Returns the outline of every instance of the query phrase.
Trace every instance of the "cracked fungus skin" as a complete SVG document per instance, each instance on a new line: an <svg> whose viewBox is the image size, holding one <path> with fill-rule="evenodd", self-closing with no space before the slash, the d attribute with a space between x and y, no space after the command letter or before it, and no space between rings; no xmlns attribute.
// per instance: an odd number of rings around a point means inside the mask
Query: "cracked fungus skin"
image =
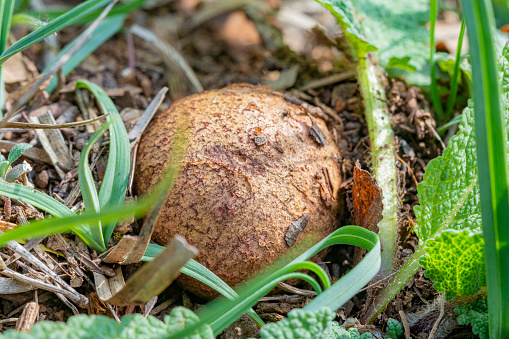
<svg viewBox="0 0 509 339"><path fill-rule="evenodd" d="M167 244L177 233L201 251L196 259L230 285L234 286L255 274L279 257L290 248L285 240L285 235L290 225L307 213L308 225L297 237L297 242L310 232L322 239L336 228L336 215L341 204L338 200L338 189L341 182L338 160L339 152L323 120L313 118L327 139L327 146L321 146L310 134L312 123L305 109L288 101L267 87L238 84L197 94L174 102L170 109L156 117L151 123L142 137L138 150L134 185L138 195L149 193L163 175L172 145L175 119L188 119L188 148L182 162L182 169L156 223L153 240L162 245ZM195 279L182 275L178 278L185 288L202 297L211 298L218 294Z"/></svg>

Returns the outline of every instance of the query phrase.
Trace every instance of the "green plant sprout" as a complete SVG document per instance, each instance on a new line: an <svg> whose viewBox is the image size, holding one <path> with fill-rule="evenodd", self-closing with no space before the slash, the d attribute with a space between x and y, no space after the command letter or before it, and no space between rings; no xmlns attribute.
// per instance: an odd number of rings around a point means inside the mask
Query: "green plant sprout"
<svg viewBox="0 0 509 339"><path fill-rule="evenodd" d="M4 156L0 154L0 177L11 184L13 182L22 175L30 171L31 167L27 164L20 164L11 169L11 166L25 151L32 147L32 145L24 143L19 143L14 146L10 152L7 161Z"/></svg>

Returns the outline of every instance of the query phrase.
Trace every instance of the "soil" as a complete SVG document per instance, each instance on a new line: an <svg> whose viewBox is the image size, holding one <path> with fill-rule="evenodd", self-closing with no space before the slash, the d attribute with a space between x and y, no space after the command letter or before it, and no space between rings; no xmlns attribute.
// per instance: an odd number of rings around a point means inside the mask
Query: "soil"
<svg viewBox="0 0 509 339"><path fill-rule="evenodd" d="M130 16L128 23L141 25L152 30L177 49L195 72L204 89L217 89L231 83L245 82L255 84L262 83L318 108L340 151L343 179L339 193L346 200L344 217L337 226L354 224L351 190L354 165L358 161L362 169L371 171L368 130L363 115L363 104L353 70L355 65L336 38L330 36L335 30L334 18L313 6L307 13L302 1L295 1L296 9L322 23L322 28L302 29L294 23L282 20L278 13L289 9L291 1L268 0L232 11L226 11L203 22L195 22L206 6L198 0L169 1L157 8L136 12ZM86 78L103 87L112 98L120 111L128 131L160 88L168 84L170 91L161 108L170 106L172 100L197 92L179 65L168 60L152 44L131 35L121 33L116 35L91 55L67 77L59 93L48 97L40 96L20 112L20 121L50 110L57 121L69 122L83 119L79 107L79 101L72 89L72 80ZM436 136L436 123L424 95L416 88L394 79L385 79L385 85L395 138L400 196L398 267L417 249L418 240L412 230L416 222L413 208L417 203L417 183L422 181L427 162L443 153L443 146ZM92 132L86 127L62 129L66 143L73 152L74 168L62 168L65 174L62 180L53 165L23 157L34 168L27 176L38 189L64 202L78 183L76 167L80 152ZM0 296L0 320L19 317L26 303L35 299L40 306L39 320L65 321L73 312L52 293L40 290ZM433 303L438 295L420 270L398 295L374 326L382 331L388 318L400 319L400 311L406 314L422 311L424 306ZM112 316L111 311L97 297L88 280L93 276L88 269L50 252L50 256L57 262L56 272L67 280L75 281L77 291L91 298L90 313ZM280 321L291 309L305 305L312 298L280 290L259 301L255 309L265 321ZM179 304L195 310L207 301L181 289L175 282L161 295L151 314L161 319ZM354 248L337 245L320 264L327 270L334 282L350 269L354 262ZM23 53L22 63L29 74L24 80L7 84L8 94L28 84L44 66L45 45L38 44ZM1 213L1 220L15 224L43 217L43 213L13 201L11 214ZM351 318L359 318L364 307L365 291L355 296L339 310L337 319L341 324ZM257 335L256 327L244 316L222 334L222 338L241 338ZM28 142L40 146L36 132L15 130L1 132L1 141ZM102 180L107 155L102 146L95 148L89 158L98 159L92 174L98 183ZM122 234L137 234L141 220L118 228L109 246L115 245ZM69 27L56 36L62 47L81 31L82 27ZM114 311L119 317L133 312L142 313L143 307L114 307ZM54 236L42 241L48 248L58 249ZM140 265L131 265L123 270L127 276L138 269ZM411 332L417 338L427 337L420 327ZM0 331L15 328L13 322L0 324ZM84 208L80 197L71 204L78 210ZM4 248L1 252L4 260L13 254ZM10 268L23 272L23 267L14 263ZM21 29L16 29L16 38L27 33ZM74 242L75 235L67 234L64 238ZM345 76L339 80L329 80L340 73ZM359 326L361 332L375 328Z"/></svg>

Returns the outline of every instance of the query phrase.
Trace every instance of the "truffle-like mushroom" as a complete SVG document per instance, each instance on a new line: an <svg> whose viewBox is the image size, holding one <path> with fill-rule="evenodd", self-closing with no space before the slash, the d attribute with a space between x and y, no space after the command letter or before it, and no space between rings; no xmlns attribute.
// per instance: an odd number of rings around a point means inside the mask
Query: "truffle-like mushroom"
<svg viewBox="0 0 509 339"><path fill-rule="evenodd" d="M341 176L338 160L339 151L324 122L318 117L311 117L304 107L288 100L264 86L237 84L218 90L207 91L178 100L166 111L153 120L142 137L137 154L134 188L139 195L149 193L164 173L172 146L172 139L175 134L175 120L187 119L188 147L182 162L182 169L168 198L162 206L152 239L163 246L177 233L201 251L197 260L232 287L252 276L281 256L297 241L307 234L313 233L322 239L337 227L336 217L341 204L338 198L338 189L341 182ZM185 288L202 297L210 298L217 295L212 289L193 279L182 275L179 279Z"/></svg>

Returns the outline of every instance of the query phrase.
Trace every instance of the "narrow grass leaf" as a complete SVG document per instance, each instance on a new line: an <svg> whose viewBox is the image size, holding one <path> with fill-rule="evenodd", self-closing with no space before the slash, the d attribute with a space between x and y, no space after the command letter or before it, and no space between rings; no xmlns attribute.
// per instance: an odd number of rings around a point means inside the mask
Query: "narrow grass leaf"
<svg viewBox="0 0 509 339"><path fill-rule="evenodd" d="M433 104L434 109L439 121L442 121L444 115L442 106L440 98L438 92L438 87L436 77L435 42L435 28L437 19L438 11L437 0L431 0L430 13L430 31L429 29L430 35L430 53L429 61L430 65L431 85L431 96Z"/></svg>
<svg viewBox="0 0 509 339"><path fill-rule="evenodd" d="M112 123L109 127L110 141L109 155L106 169L98 197L101 208L107 206L120 206L124 201L129 178L130 164L130 144L126 130L122 120L116 107L112 101L100 87L86 80L81 80L76 83L76 88L86 88L94 95L103 113L111 113L105 118ZM116 224L115 220L104 225L103 234L106 243L109 240Z"/></svg>
<svg viewBox="0 0 509 339"><path fill-rule="evenodd" d="M50 35L74 23L78 20L110 3L113 0L88 0L71 9L44 26L23 37L11 46L0 55L0 66L8 59L14 55L26 49Z"/></svg>
<svg viewBox="0 0 509 339"><path fill-rule="evenodd" d="M455 60L453 75L452 74L451 81L450 94L447 106L445 118L446 120L450 119L451 115L456 99L460 74L461 53L463 40L465 31L465 21L463 18L461 25L460 33L457 46Z"/></svg>
<svg viewBox="0 0 509 339"><path fill-rule="evenodd" d="M509 189L507 171L507 136L506 121L502 107L506 107L500 92L498 74L497 59L495 54L494 19L491 2L486 0L468 1L462 0L463 7L470 47L470 58L472 66L474 108L475 114L476 147L478 160L477 164L479 179L483 233L485 242L490 338L509 338L509 323L506 318L509 312Z"/></svg>
<svg viewBox="0 0 509 339"><path fill-rule="evenodd" d="M300 255L284 267L276 271L272 268L266 273L255 277L246 282L238 290L239 297L233 300L227 300L221 297L209 303L199 314L201 324L211 324L215 334L218 334L249 309L274 286L288 275L297 263L302 263L326 247L337 244L345 244L363 247L371 252L348 274L352 278L346 279L346 283L342 283L342 279L320 295L324 295L329 291L333 290L335 294L331 303L335 306L343 300L347 301L366 284L366 278L371 279L378 271L380 267L380 249L377 235L360 227L354 226L346 226L339 229ZM184 331L171 338L183 337L189 331ZM324 300L320 300L314 305L325 304ZM361 280L354 280L360 276ZM367 274L363 274L367 270Z"/></svg>
<svg viewBox="0 0 509 339"><path fill-rule="evenodd" d="M12 20L11 26L22 25L26 25L32 28L36 29L45 26L47 23L32 16L28 14L24 13L17 13L13 15Z"/></svg>
<svg viewBox="0 0 509 339"><path fill-rule="evenodd" d="M46 194L16 183L8 183L4 180L0 180L0 195L5 196L25 202L45 211L58 218L70 217L77 218L65 226L65 230L72 230L85 241L90 248L97 250L101 248L94 240L87 226L79 220L75 213L65 206ZM54 233L48 225L52 225L57 219L52 219L48 220L43 220L48 224L36 233L32 233L32 224L26 226L17 228L4 234L0 239L0 243L4 244L6 242L1 240L4 237L12 238L8 240L17 240L25 238L32 238L37 236L41 236ZM12 234L10 232L18 232L22 230L22 235L16 237L16 233Z"/></svg>
<svg viewBox="0 0 509 339"><path fill-rule="evenodd" d="M75 53L66 61L62 67L62 75L67 76L72 71L85 59L91 54L100 46L123 28L126 15L121 14L118 15L107 17L94 31L90 39ZM66 54L69 50L80 38L83 33L82 33L63 48L57 55L54 60L58 60L62 55ZM45 91L51 94L58 84L58 80L54 75ZM54 63L55 62L50 62L41 73L47 73Z"/></svg>
<svg viewBox="0 0 509 339"><path fill-rule="evenodd" d="M83 201L85 205L85 210L88 211L99 212L101 208L99 202L94 180L90 169L89 158L89 154L93 146L108 129L111 121L108 121L97 131L91 137L83 149L81 153L78 169L78 174L79 184L81 189ZM103 237L101 221L100 220L97 224L90 227L92 235L98 244L102 246L104 251L106 248L106 242Z"/></svg>

